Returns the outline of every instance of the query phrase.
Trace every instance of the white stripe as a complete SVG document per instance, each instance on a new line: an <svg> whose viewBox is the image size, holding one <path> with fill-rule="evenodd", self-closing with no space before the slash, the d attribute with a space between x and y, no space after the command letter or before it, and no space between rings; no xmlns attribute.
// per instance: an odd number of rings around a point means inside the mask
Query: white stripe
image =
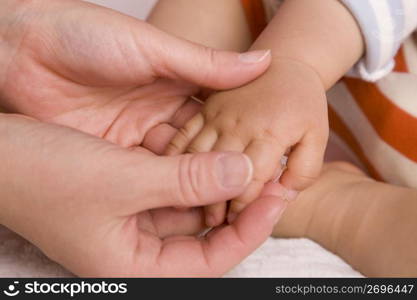
<svg viewBox="0 0 417 300"><path fill-rule="evenodd" d="M410 33L416 29L417 23L417 1L415 0L401 0L403 5L404 11L404 28L403 39L407 37Z"/></svg>
<svg viewBox="0 0 417 300"><path fill-rule="evenodd" d="M388 182L395 184L404 185L410 187L417 187L417 163L410 160L394 149L379 137L350 94L347 88L343 83L339 83L333 89L329 91L328 96L329 102L339 116L355 137L369 161L380 175Z"/></svg>
<svg viewBox="0 0 417 300"><path fill-rule="evenodd" d="M388 98L396 105L400 108L404 110L408 113L417 118L417 76L413 74L405 73L397 73L393 72L376 83L381 92Z"/></svg>

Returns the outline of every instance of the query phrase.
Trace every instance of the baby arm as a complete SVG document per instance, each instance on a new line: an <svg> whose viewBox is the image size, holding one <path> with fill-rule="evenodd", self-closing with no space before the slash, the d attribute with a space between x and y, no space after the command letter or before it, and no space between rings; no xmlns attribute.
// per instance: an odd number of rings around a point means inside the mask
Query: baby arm
<svg viewBox="0 0 417 300"><path fill-rule="evenodd" d="M273 62L269 70L262 76L248 85L234 90L217 93L210 97L200 113L190 120L173 140L167 150L168 154L178 154L185 151L192 152L219 151L241 151L248 155L254 164L254 179L245 193L231 203L228 218L230 223L240 211L258 195L265 182L274 179L279 170L280 160L286 151L290 150L287 166L280 179L283 189L283 197L294 198L297 193L309 186L319 174L321 167L328 134L327 109L325 91L330 87L362 56L363 50L362 36L354 18L346 8L337 0L312 1L308 0L293 0L284 2L271 22L250 49L271 49ZM224 203L208 208L206 220L211 227L223 222L225 211ZM218 18L212 16L212 22L219 22Z"/></svg>
<svg viewBox="0 0 417 300"><path fill-rule="evenodd" d="M245 51L250 47L252 40L242 5L240 0L179 0L159 0L148 18L148 22L161 29L169 33L212 48L235 51Z"/></svg>

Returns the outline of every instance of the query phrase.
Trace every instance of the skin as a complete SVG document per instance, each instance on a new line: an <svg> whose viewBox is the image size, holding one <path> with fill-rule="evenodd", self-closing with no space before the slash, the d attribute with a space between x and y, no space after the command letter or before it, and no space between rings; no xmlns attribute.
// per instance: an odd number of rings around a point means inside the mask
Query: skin
<svg viewBox="0 0 417 300"><path fill-rule="evenodd" d="M254 165L254 178L246 191L231 202L227 217L230 223L244 207L259 195L265 183L274 179L280 172L280 158L288 151L289 157L288 164L279 181L286 189L286 199L294 199L298 192L310 186L320 173L328 135L327 106L325 93L363 54L363 42L359 28L348 10L336 0L313 1L307 0L284 1L271 22L249 49L272 49L272 66L258 79L242 87L214 94L207 99L201 113L192 118L173 139L165 152L171 156L186 152L190 153L227 150L243 152L250 157ZM223 1L161 0L153 12L148 21L170 33L222 49L245 51L249 33L247 24L242 24L243 11L239 0ZM226 204L222 203L207 208L206 224L213 226L223 223L226 214ZM223 11L219 14L210 14L206 12ZM339 49L350 49L345 52Z"/></svg>
<svg viewBox="0 0 417 300"><path fill-rule="evenodd" d="M273 235L277 237L304 237L309 238L341 257L354 268L366 276L373 277L413 277L417 276L416 266L417 262L417 239L415 235L417 224L414 212L417 208L417 190L375 181L358 168L350 163L338 161L325 164L319 179L309 188L301 192L297 200L291 203L282 218L274 229Z"/></svg>
<svg viewBox="0 0 417 300"><path fill-rule="evenodd" d="M267 146L279 142L282 146L270 157L264 158L276 168L276 156L281 155L283 147L294 144L290 139L302 132L306 133L296 147L288 169L281 178L281 183L289 187L299 186L300 190L314 181L314 183L300 193L296 200L290 203L273 231L275 237L303 237L312 239L327 249L337 254L365 276L393 277L416 276L417 222L415 215L417 200L416 190L375 181L351 162L348 156L330 140L325 159L338 161L326 163L320 172L320 165L327 126L320 122L327 120L323 93L337 81L363 53L363 42L354 20L340 3L334 0L313 1L307 0L285 1L272 21L251 48L272 48L272 67L259 79L243 87L214 95L208 100L201 115L205 117L213 116L209 122L198 116L193 126L186 124L184 132L171 142L171 147L191 152L207 150L214 141L218 145L217 132L222 129L221 141L226 134L227 138L221 149L242 149L241 140L247 140L272 123L267 121L275 115L276 132L282 131L285 135L271 143L269 138L264 142ZM244 16L239 0L222 1L186 0L160 0L149 20L167 32L222 49L245 51L248 46L248 26L242 23ZM214 224L223 221L224 203L206 208L206 212L220 211L220 217L214 221L205 219L207 223ZM195 127L209 128L213 133L187 143L196 132ZM269 166L259 165L260 173L267 171ZM238 126L227 127L223 124L235 124L238 119ZM216 11L216 19L206 11ZM251 159L256 163L256 152ZM285 196L285 190L280 186L281 191Z"/></svg>
<svg viewBox="0 0 417 300"><path fill-rule="evenodd" d="M254 250L267 238L285 205L273 186L232 225L219 228L209 235L200 238L195 235L204 228L200 209L192 209L182 212L168 208L174 206L195 207L225 200L242 192L251 178L251 168L248 160L240 154L214 153L182 156L177 158L161 157L144 148L127 149L104 140L69 128L45 123L19 116L7 114L0 116L1 150L0 155L4 160L0 176L0 223L21 235L37 246L49 257L77 275L90 277L139 276L219 276L231 268ZM166 182L162 188L160 182Z"/></svg>
<svg viewBox="0 0 417 300"><path fill-rule="evenodd" d="M1 37L4 42L1 51L0 95L3 107L9 112L24 114L46 122L56 123L78 129L126 147L138 145L144 137L143 133L163 122L177 110L195 112L188 100L190 96L199 92L201 86L218 89L226 89L242 85L263 73L270 63L270 56L257 63L243 63L237 53L216 51L177 39L160 31L146 23L105 8L80 1L21 1L5 0L2 4L2 17ZM194 57L192 64L184 64L186 57ZM263 56L264 51L254 53Z"/></svg>
<svg viewBox="0 0 417 300"><path fill-rule="evenodd" d="M194 207L224 201L242 193L252 177L252 165L244 155L230 152L188 155L169 157L158 156L176 133L199 109L199 105L187 99L200 90L200 86L218 89L232 88L244 84L264 72L271 59L262 51L243 56L237 53L216 51L174 38L142 22L103 8L79 1L25 1L3 0L0 5L0 40L0 100L8 114L0 114L0 155L4 166L0 170L0 223L31 241L51 258L79 276L216 276L222 274L238 263L266 239L285 206L279 185L268 185L260 198L231 225L220 227L204 237L195 237L203 228L203 217L200 208L180 212L169 207ZM184 64L184 57L193 58L193 64Z"/></svg>

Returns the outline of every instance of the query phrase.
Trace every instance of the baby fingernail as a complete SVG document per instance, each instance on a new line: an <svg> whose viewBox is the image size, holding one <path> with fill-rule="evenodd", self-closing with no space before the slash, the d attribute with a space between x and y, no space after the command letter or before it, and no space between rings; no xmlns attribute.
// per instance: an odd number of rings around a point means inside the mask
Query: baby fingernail
<svg viewBox="0 0 417 300"><path fill-rule="evenodd" d="M246 186L252 178L252 163L249 158L245 155L240 153L228 153L223 155L217 160L216 169L216 174L222 185L226 188L236 188Z"/></svg>
<svg viewBox="0 0 417 300"><path fill-rule="evenodd" d="M240 54L239 56L239 60L242 62L250 64L257 63L261 62L262 61L270 55L271 51L269 50L255 50L257 51L252 51Z"/></svg>

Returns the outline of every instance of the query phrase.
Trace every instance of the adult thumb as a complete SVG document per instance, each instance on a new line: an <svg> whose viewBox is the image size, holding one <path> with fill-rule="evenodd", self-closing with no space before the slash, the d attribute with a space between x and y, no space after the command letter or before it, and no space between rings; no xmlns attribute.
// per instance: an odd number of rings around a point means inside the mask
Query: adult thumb
<svg viewBox="0 0 417 300"><path fill-rule="evenodd" d="M186 40L174 37L155 28L152 27L148 29L152 32L147 39L142 39L147 42L142 48L148 51L148 56L152 61L150 62L154 69L155 73L159 76L175 79L182 79L200 86L218 90L234 88L245 84L255 79L265 72L269 66L271 61L271 55L269 50L259 50L241 53L217 50L193 43Z"/></svg>
<svg viewBox="0 0 417 300"><path fill-rule="evenodd" d="M229 200L241 194L246 188L252 177L252 164L249 158L243 154L232 152L219 153L211 152L168 157L155 157L142 163L141 170L147 174L141 175L140 184L136 184L139 188L138 195L142 195L140 205L142 210L163 207L194 207L206 205ZM132 200L137 204L137 198Z"/></svg>

